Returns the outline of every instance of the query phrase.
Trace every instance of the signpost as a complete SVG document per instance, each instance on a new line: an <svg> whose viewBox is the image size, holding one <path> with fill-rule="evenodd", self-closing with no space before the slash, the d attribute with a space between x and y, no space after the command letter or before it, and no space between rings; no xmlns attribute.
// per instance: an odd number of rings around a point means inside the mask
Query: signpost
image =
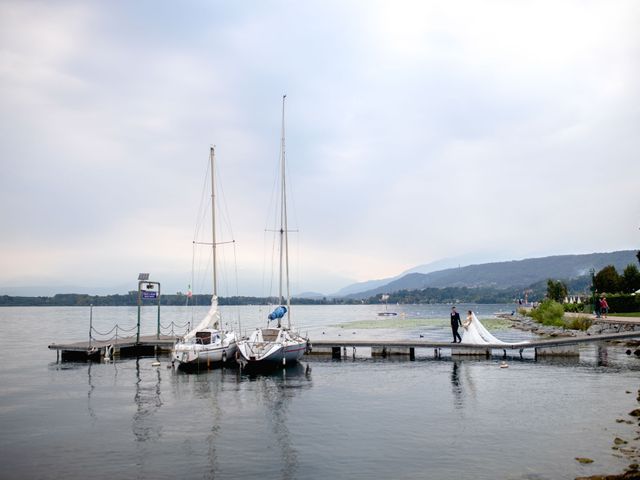
<svg viewBox="0 0 640 480"><path fill-rule="evenodd" d="M161 288L160 282L149 281L149 273L140 273L138 277L138 296L137 329L136 343L139 343L140 339L140 327L141 311L142 299L157 299L157 304L158 308L157 313L157 334L156 336L159 340L160 334L160 310Z"/></svg>

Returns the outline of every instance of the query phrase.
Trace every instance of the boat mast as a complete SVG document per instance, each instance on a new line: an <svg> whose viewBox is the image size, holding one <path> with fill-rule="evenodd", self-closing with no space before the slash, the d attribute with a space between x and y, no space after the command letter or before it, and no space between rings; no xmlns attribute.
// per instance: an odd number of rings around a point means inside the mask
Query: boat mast
<svg viewBox="0 0 640 480"><path fill-rule="evenodd" d="M216 253L216 249L215 208L215 168L214 170L215 162L215 146L210 147L211 187L211 208L212 230L212 256L213 260L212 277L212 290L213 294L212 303L213 304L214 299L217 299L217 276Z"/></svg>
<svg viewBox="0 0 640 480"><path fill-rule="evenodd" d="M215 146L210 146L211 188L211 209L212 231L212 295L211 304L217 306L218 299L217 292L217 266L216 243L216 237L215 194ZM225 337L222 321L219 315L219 311L217 311L218 319L214 324L214 327L220 330L220 335L223 342Z"/></svg>
<svg viewBox="0 0 640 480"><path fill-rule="evenodd" d="M288 242L288 230L287 217L286 194L286 174L285 133L285 103L286 95L283 94L282 103L281 149L281 184L280 241L280 267L279 294L281 303L284 303L283 288L283 277L286 278L286 296L288 315L288 328L291 329L290 296L289 273ZM278 327L282 326L279 318L278 323Z"/></svg>

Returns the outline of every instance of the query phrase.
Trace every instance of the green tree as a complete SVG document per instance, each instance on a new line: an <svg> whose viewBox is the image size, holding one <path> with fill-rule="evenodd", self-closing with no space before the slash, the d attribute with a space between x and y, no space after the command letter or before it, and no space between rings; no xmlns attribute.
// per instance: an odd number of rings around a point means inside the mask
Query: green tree
<svg viewBox="0 0 640 480"><path fill-rule="evenodd" d="M625 269L621 278L621 288L623 293L633 293L640 288L640 272L637 267L633 264L629 264Z"/></svg>
<svg viewBox="0 0 640 480"><path fill-rule="evenodd" d="M595 285L598 292L603 293L616 293L620 291L621 283L621 278L617 271L613 265L608 265L599 271L595 276Z"/></svg>
<svg viewBox="0 0 640 480"><path fill-rule="evenodd" d="M567 287L561 280L555 281L550 278L547 282L547 297L552 300L562 303L567 295Z"/></svg>

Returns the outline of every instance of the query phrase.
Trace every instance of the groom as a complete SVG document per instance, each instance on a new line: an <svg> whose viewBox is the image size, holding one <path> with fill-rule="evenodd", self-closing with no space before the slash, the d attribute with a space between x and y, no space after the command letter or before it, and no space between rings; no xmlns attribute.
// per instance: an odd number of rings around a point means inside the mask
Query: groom
<svg viewBox="0 0 640 480"><path fill-rule="evenodd" d="M458 332L458 327L462 324L459 313L456 310L455 305L452 309L450 316L452 333L453 333L453 343L458 343L462 341L461 337Z"/></svg>

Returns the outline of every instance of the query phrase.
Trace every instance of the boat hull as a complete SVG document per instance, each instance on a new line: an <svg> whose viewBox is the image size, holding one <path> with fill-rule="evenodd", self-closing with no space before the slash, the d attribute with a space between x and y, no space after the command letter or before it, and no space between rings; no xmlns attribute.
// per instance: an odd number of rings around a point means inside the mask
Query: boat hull
<svg viewBox="0 0 640 480"><path fill-rule="evenodd" d="M251 342L241 342L238 347L238 350L241 362L246 365L253 365L257 366L261 365L268 366L286 365L298 362L303 356L307 350L307 340L289 344L273 344L265 346L256 344Z"/></svg>
<svg viewBox="0 0 640 480"><path fill-rule="evenodd" d="M190 345L181 347L177 346L172 352L172 361L180 368L207 367L218 364L223 364L235 362L238 349L235 341L225 345Z"/></svg>

